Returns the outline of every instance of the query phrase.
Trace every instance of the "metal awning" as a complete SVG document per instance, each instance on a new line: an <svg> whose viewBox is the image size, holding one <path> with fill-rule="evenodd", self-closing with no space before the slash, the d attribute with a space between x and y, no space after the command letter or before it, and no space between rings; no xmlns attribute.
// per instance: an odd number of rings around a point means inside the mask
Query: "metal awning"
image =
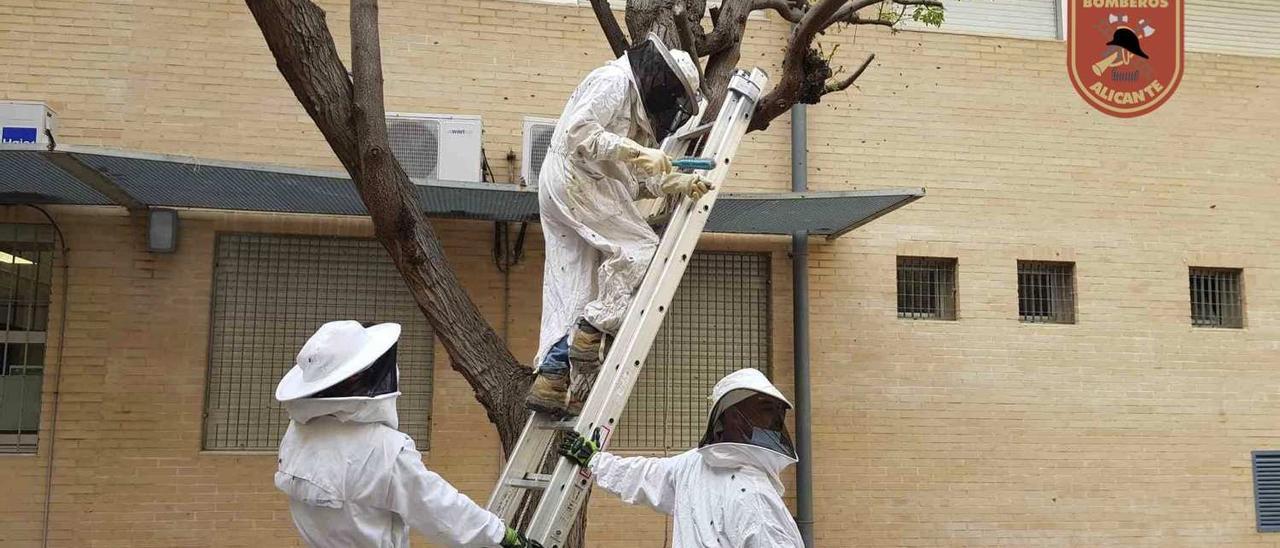
<svg viewBox="0 0 1280 548"><path fill-rule="evenodd" d="M163 207L310 214L363 215L367 213L354 186L345 173L306 171L287 168L65 146L61 150L0 149L0 204L21 203L140 207ZM925 195L921 188L866 191L788 193L782 194L724 193L717 202L707 226L709 232L761 234L789 234L802 230L832 239ZM537 192L507 184L431 181L414 187L427 216L514 222L537 222Z"/></svg>

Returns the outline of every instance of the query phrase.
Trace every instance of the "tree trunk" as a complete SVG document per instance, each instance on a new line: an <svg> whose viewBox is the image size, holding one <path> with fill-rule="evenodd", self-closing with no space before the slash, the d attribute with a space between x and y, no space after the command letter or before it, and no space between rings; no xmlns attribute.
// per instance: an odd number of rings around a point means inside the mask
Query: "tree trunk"
<svg viewBox="0 0 1280 548"><path fill-rule="evenodd" d="M352 178L373 221L375 237L386 248L410 292L450 356L452 368L463 375L498 431L505 453L515 445L527 416L522 400L532 379L532 370L518 362L469 297L447 259L431 223L424 216L410 180L389 152L383 115L381 63L378 51L375 2L358 1L353 4L352 31L354 82L348 77L320 8L308 0L246 0L283 76Z"/></svg>

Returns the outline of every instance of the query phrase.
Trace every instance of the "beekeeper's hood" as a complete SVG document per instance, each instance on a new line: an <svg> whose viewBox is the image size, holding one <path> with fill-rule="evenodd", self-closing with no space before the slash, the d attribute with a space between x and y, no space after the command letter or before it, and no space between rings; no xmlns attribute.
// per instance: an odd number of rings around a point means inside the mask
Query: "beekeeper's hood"
<svg viewBox="0 0 1280 548"><path fill-rule="evenodd" d="M699 111L698 100L699 79L697 66L688 53L680 50L669 50L656 35L651 33L646 39L627 51L626 56L638 91L653 133L659 143L687 122Z"/></svg>
<svg viewBox="0 0 1280 548"><path fill-rule="evenodd" d="M365 327L355 320L327 322L304 344L292 369L286 374L277 387L275 397L283 403L294 422L305 423L320 416L331 416L341 421L358 422L381 422L393 428L399 427L395 404L398 395L398 374L396 345L402 328L396 323L386 323Z"/></svg>
<svg viewBox="0 0 1280 548"><path fill-rule="evenodd" d="M709 414L707 427L698 449L711 465L753 465L768 473L777 491L782 492L780 473L788 466L798 461L794 447L785 425L786 412L793 407L783 394L757 369L741 369L726 376L713 387L710 399L714 402Z"/></svg>

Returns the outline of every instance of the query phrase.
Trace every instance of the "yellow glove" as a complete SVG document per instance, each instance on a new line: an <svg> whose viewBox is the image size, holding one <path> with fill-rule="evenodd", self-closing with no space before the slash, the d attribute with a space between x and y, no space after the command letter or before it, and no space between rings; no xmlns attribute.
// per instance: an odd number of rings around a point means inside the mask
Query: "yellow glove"
<svg viewBox="0 0 1280 548"><path fill-rule="evenodd" d="M664 176L660 186L663 194L688 196L696 201L712 188L711 182L700 175L689 173L671 173Z"/></svg>
<svg viewBox="0 0 1280 548"><path fill-rule="evenodd" d="M624 139L619 145L619 158L638 172L643 177L649 177L666 174L672 171L671 159L661 150L645 147L629 139Z"/></svg>

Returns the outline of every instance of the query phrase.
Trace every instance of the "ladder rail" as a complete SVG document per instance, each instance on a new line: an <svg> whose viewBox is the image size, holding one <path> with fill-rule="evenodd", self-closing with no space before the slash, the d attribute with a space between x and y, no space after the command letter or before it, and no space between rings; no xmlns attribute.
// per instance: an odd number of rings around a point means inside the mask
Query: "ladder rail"
<svg viewBox="0 0 1280 548"><path fill-rule="evenodd" d="M657 269L657 280L641 285L649 291L638 291L607 360L578 421L578 433L589 437L596 428L607 429L601 439L602 448L606 447L663 320L723 183L731 168L731 161L744 134L765 79L764 72L757 69L748 78L736 74L727 99L702 154L716 159L716 168L708 174L715 187L698 201L683 199L667 227L667 234L654 259L649 276ZM592 482L590 476L569 460L560 458L551 485L543 496L528 528L527 536L553 548L561 546L576 520L577 512Z"/></svg>
<svg viewBox="0 0 1280 548"><path fill-rule="evenodd" d="M540 466L546 459L545 451L554 451L553 443L557 433L552 430L578 430L580 416L563 419L548 417L538 413L531 413L521 435L503 467L502 474L490 497L487 507L509 524L518 517L517 513L529 494L520 491L518 477ZM713 124L703 124L701 119L706 102L702 100L697 119L688 125L688 129L670 137L662 143L662 148L670 157L683 157L695 142L712 129ZM548 448L541 453L527 450L531 447L544 446Z"/></svg>
<svg viewBox="0 0 1280 548"><path fill-rule="evenodd" d="M762 70L740 71L733 76L725 103L705 142L702 155L714 158L717 166L705 174L715 186L699 200L681 199L672 214L645 278L638 289L581 413L575 420L563 421L538 413L531 416L490 500L489 508L508 521L527 498L541 492L536 508L524 528L526 535L550 548L562 547L593 482L588 472L567 459L556 456L549 483L542 483L547 474L541 470L556 450L553 444L569 422L574 422L574 430L586 437L600 431L602 449L607 446L677 289L736 153L767 77ZM538 478L537 487L528 480L530 476Z"/></svg>

